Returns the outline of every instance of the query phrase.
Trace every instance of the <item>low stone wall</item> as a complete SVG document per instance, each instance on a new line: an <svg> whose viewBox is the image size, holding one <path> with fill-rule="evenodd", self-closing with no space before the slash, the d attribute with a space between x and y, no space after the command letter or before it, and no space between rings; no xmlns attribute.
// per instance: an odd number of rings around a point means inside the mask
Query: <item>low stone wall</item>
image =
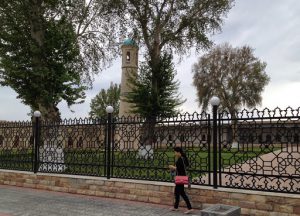
<svg viewBox="0 0 300 216"><path fill-rule="evenodd" d="M109 179L97 177L78 176L53 174L43 174L41 173L35 174L28 172L18 171L0 170L0 184L39 189L72 193L130 200L171 205L173 202L173 194L174 184L168 183L134 180L114 179ZM202 209L218 203L222 204L240 206L242 209L242 215L269 216L293 216L300 215L300 195L292 194L284 194L265 192L225 189L227 188L212 189L211 187L197 186L192 186L192 189L186 189L195 208ZM184 206L183 200L181 203Z"/></svg>

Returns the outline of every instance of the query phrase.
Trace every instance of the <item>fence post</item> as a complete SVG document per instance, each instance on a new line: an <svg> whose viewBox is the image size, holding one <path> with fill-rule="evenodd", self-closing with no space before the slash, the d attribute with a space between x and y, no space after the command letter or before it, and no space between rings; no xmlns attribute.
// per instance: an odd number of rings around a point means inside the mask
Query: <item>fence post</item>
<svg viewBox="0 0 300 216"><path fill-rule="evenodd" d="M217 176L217 171L218 173L217 166L218 162L217 145L217 135L218 137L217 130L217 117L218 107L220 103L220 99L218 97L214 96L213 96L210 101L211 104L213 108L213 187L216 189L218 187Z"/></svg>
<svg viewBox="0 0 300 216"><path fill-rule="evenodd" d="M107 106L106 109L108 119L107 124L107 137L106 142L107 140L106 146L107 144L106 161L107 179L110 179L111 163L110 158L111 160L111 151L112 133L112 114L114 110L112 106Z"/></svg>
<svg viewBox="0 0 300 216"><path fill-rule="evenodd" d="M41 115L40 111L35 111L33 115L35 119L34 137L34 173L36 173L38 172L39 164L39 155L40 137L40 119Z"/></svg>

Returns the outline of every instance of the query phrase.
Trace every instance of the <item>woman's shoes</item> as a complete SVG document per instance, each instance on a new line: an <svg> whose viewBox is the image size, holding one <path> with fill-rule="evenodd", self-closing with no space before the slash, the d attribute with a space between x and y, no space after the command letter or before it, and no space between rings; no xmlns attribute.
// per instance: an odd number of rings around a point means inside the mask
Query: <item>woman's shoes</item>
<svg viewBox="0 0 300 216"><path fill-rule="evenodd" d="M177 208L172 207L168 210L175 211L179 211L179 209Z"/></svg>
<svg viewBox="0 0 300 216"><path fill-rule="evenodd" d="M193 209L188 209L188 210L183 213L185 214L189 214L193 212Z"/></svg>
<svg viewBox="0 0 300 216"><path fill-rule="evenodd" d="M185 214L189 214L193 212L193 209L188 209L188 210L183 213ZM172 207L168 210L175 211L179 211L179 209L177 208Z"/></svg>

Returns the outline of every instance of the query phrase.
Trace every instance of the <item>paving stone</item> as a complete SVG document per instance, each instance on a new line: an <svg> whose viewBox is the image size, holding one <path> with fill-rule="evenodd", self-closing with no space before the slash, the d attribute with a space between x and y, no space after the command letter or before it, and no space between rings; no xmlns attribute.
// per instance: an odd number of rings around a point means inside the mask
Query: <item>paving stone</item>
<svg viewBox="0 0 300 216"><path fill-rule="evenodd" d="M0 216L76 216L158 216L156 215L171 216L182 215L185 210L183 207L180 212L172 212L169 210L169 206L139 202L121 200L119 199L105 198L72 194L60 192L55 192L43 190L22 188L10 186L4 186L0 185ZM199 215L196 210L195 213L190 215Z"/></svg>

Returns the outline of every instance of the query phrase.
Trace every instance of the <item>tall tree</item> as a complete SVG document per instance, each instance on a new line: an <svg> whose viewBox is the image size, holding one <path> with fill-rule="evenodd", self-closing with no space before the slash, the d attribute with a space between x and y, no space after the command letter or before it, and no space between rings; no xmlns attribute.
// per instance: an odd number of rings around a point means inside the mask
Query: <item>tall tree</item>
<svg viewBox="0 0 300 216"><path fill-rule="evenodd" d="M0 18L1 22L0 43L0 85L9 86L15 90L23 103L30 106L32 110L39 109L42 113L44 118L50 120L60 120L60 114L57 106L60 101L65 100L69 106L73 104L82 102L85 97L84 91L91 83L92 77L91 72L97 72L104 62L110 59L111 55L104 55L107 44L105 38L109 38L108 24L101 24L100 19L104 16L100 16L102 5L93 0L89 1L83 1L73 0L69 1L57 0L13 0L9 1L0 1Z"/></svg>
<svg viewBox="0 0 300 216"><path fill-rule="evenodd" d="M179 81L175 79L176 72L172 60L172 55L165 52L160 58L159 66L159 70L157 74L160 78L158 81L157 95L154 94L153 86L151 84L153 74L150 65L152 64L149 62L143 62L140 67L137 77L130 77L129 84L133 90L126 95L127 99L126 101L132 104L132 112L140 115L145 118L152 118L157 116L170 117L176 115L176 108L184 102L181 98L178 92L179 88Z"/></svg>
<svg viewBox="0 0 300 216"><path fill-rule="evenodd" d="M147 0L115 0L120 12L122 25L126 34L132 34L134 39L137 40L140 45L144 47L146 51L145 55L149 62L153 75L151 78L151 85L153 90L153 94L157 94L159 78L159 67L162 51L168 49L173 50L177 53L184 54L190 50L190 48L196 46L196 49L207 48L212 44L207 35L221 29L222 17L228 12L232 5L233 0L184 0L180 1L176 0L151 1Z"/></svg>
<svg viewBox="0 0 300 216"><path fill-rule="evenodd" d="M67 1L63 0L59 0L63 9L60 13L64 13L65 15L75 28L77 39L80 49L80 56L82 63L80 66L83 71L82 78L90 84L93 79L93 74L96 74L108 65L113 58L115 58L118 53L118 46L116 46L116 42L118 39L118 32L119 28L115 14L115 0L108 1L92 0L71 0Z"/></svg>
<svg viewBox="0 0 300 216"><path fill-rule="evenodd" d="M220 108L227 110L230 114L233 120L236 119L236 114L241 107L244 106L251 108L261 103L262 98L261 94L270 79L265 71L266 63L261 61L255 56L251 47L247 46L233 48L230 44L224 43L226 44L219 45L213 48L206 54L199 58L198 62L194 64L192 71L194 74L194 81L193 83L197 90L199 104L205 111L208 107L210 98L215 95L219 97L221 101ZM233 137L235 137L235 132L236 120L233 123Z"/></svg>
<svg viewBox="0 0 300 216"><path fill-rule="evenodd" d="M179 92L178 94L179 85L179 81L175 79L176 72L172 60L172 55L165 52L160 58L159 64L157 67L156 75L160 77L157 83L157 87L155 90L152 84L153 75L153 71L151 67L151 62L144 62L141 66L137 77L130 77L129 82L131 86L132 91L126 95L127 100L126 101L132 104L132 112L138 114L146 119L146 121L142 128L142 143L145 145L151 145L154 139L154 130L157 116L164 117L172 117L177 113L176 108L180 105L186 101L181 99Z"/></svg>
<svg viewBox="0 0 300 216"><path fill-rule="evenodd" d="M207 35L221 29L222 19L232 6L233 0L180 0L163 0L159 1L139 0L115 0L119 10L119 16L122 23L120 26L124 27L123 32L132 36L145 51L145 56L148 60L152 74L150 84L153 97L158 98L160 86L159 87L161 57L163 51L173 52L180 54L186 54L192 47L196 47L198 50L202 48L207 48L212 44ZM145 124L155 125L156 112L152 117L147 117ZM145 135L151 138L151 135Z"/></svg>
<svg viewBox="0 0 300 216"><path fill-rule="evenodd" d="M93 118L98 117L102 117L107 115L106 111L106 107L110 105L114 108L114 113L119 113L120 99L120 85L111 83L109 88L107 89L101 89L101 91L91 100L91 104L90 105L91 110L89 113L90 117Z"/></svg>

